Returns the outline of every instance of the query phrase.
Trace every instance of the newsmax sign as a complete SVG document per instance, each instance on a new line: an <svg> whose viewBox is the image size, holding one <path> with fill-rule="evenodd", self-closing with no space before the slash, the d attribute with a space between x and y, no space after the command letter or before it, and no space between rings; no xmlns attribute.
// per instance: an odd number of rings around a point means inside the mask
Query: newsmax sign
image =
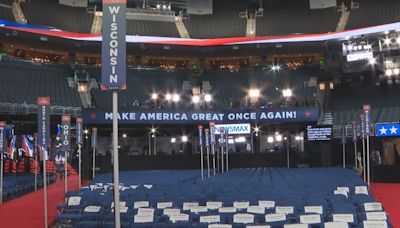
<svg viewBox="0 0 400 228"><path fill-rule="evenodd" d="M207 124L211 122L228 124L233 123L243 123L243 121L251 123L277 123L300 122L314 122L318 120L319 112L317 107L303 107L299 108L266 109L250 110L231 110L221 111L201 110L195 111L159 110L141 110L137 109L131 110L120 110L118 114L118 119L120 124ZM111 110L97 109L83 109L82 114L85 124L112 124L112 114Z"/></svg>

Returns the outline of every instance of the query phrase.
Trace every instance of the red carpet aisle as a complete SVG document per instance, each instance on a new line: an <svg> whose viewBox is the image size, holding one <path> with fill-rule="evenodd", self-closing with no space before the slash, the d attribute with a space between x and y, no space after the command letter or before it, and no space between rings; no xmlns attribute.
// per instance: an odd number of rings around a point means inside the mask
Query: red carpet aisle
<svg viewBox="0 0 400 228"><path fill-rule="evenodd" d="M0 206L0 215L1 227L18 227L43 228L44 226L43 189L41 189L36 192L31 193L16 199L9 201L4 204ZM64 180L58 181L48 187L48 214L49 224L51 224L57 214L56 206L63 200L64 196ZM71 175L68 180L68 189L71 190L78 189L78 175Z"/></svg>
<svg viewBox="0 0 400 228"><path fill-rule="evenodd" d="M385 209L389 214L392 223L395 228L400 228L400 184L393 184L375 183L371 183L371 189L373 194L378 200L380 202L384 205Z"/></svg>

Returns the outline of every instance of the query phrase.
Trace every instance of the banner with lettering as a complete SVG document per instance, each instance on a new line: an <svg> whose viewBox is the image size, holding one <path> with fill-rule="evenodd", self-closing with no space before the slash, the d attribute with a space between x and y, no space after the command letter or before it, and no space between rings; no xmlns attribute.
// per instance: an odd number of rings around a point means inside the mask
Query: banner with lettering
<svg viewBox="0 0 400 228"><path fill-rule="evenodd" d="M62 130L61 135L62 149L65 151L69 151L70 147L70 130L71 116L67 115L63 115L62 118Z"/></svg>
<svg viewBox="0 0 400 228"><path fill-rule="evenodd" d="M2 121L0 121L0 155L2 156L3 153L5 149L5 132L6 122Z"/></svg>
<svg viewBox="0 0 400 228"><path fill-rule="evenodd" d="M126 88L126 4L127 0L102 0L103 5L102 36L102 63L101 86L102 90L118 90Z"/></svg>
<svg viewBox="0 0 400 228"><path fill-rule="evenodd" d="M47 160L48 150L50 146L50 97L38 97L37 101L38 107L38 140L39 148L42 153L42 159L43 159Z"/></svg>
<svg viewBox="0 0 400 228"><path fill-rule="evenodd" d="M78 145L82 145L83 143L83 118L79 117L77 118L76 119L76 144Z"/></svg>
<svg viewBox="0 0 400 228"><path fill-rule="evenodd" d="M119 123L122 124L207 124L211 122L228 124L231 123L243 123L244 121L248 123L277 123L300 122L317 122L319 115L318 107L300 107L298 108L262 109L254 110L235 110L215 111L201 110L197 111L155 110L121 110L118 114ZM83 109L82 115L86 124L112 124L112 110L96 109Z"/></svg>

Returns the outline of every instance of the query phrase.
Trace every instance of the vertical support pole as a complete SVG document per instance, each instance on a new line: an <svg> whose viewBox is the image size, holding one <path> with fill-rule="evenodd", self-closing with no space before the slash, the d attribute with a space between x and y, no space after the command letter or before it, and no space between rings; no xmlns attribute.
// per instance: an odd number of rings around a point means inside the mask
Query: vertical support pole
<svg viewBox="0 0 400 228"><path fill-rule="evenodd" d="M121 227L120 218L120 211L119 180L119 162L118 141L118 95L117 91L113 91L113 170L114 192L114 200L115 226L116 228L120 228Z"/></svg>
<svg viewBox="0 0 400 228"><path fill-rule="evenodd" d="M43 156L43 180L44 198L44 216L45 228L49 227L48 226L48 216L47 199L47 174L46 176L47 170L46 166L47 154L47 148L42 148Z"/></svg>
<svg viewBox="0 0 400 228"><path fill-rule="evenodd" d="M64 152L64 158L65 156L64 163L64 179L65 191L63 192L67 193L68 189L68 164L67 166L68 162L68 152L66 149Z"/></svg>

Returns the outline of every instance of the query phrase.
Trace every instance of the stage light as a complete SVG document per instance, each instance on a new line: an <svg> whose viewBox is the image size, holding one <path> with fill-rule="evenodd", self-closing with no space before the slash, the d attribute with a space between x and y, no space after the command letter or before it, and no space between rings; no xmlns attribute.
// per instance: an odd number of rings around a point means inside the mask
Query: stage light
<svg viewBox="0 0 400 228"><path fill-rule="evenodd" d="M181 141L183 142L187 142L188 141L188 137L184 135L184 136L181 137Z"/></svg>
<svg viewBox="0 0 400 228"><path fill-rule="evenodd" d="M161 7L160 3L159 5L158 3L156 6L157 9L160 9Z"/></svg>
<svg viewBox="0 0 400 228"><path fill-rule="evenodd" d="M301 137L299 136L295 136L295 141L300 141L301 139Z"/></svg>
<svg viewBox="0 0 400 228"><path fill-rule="evenodd" d="M280 71L281 70L281 66L279 65L273 65L271 68L272 71Z"/></svg>
<svg viewBox="0 0 400 228"><path fill-rule="evenodd" d="M388 45L392 42L391 41L389 38L386 38L384 41L385 44Z"/></svg>
<svg viewBox="0 0 400 228"><path fill-rule="evenodd" d="M170 101L172 100L172 95L168 93L165 95L165 100Z"/></svg>
<svg viewBox="0 0 400 228"><path fill-rule="evenodd" d="M274 138L271 136L270 135L267 139L268 144L269 143L273 143L274 142Z"/></svg>
<svg viewBox="0 0 400 228"><path fill-rule="evenodd" d="M127 137L127 134L123 134L122 137L125 138Z"/></svg>
<svg viewBox="0 0 400 228"><path fill-rule="evenodd" d="M369 58L369 63L370 65L374 65L376 63L376 59L375 58L371 58L370 60Z"/></svg>
<svg viewBox="0 0 400 228"><path fill-rule="evenodd" d="M230 138L228 140L228 144L234 144L235 142L235 140Z"/></svg>
<svg viewBox="0 0 400 228"><path fill-rule="evenodd" d="M195 105L196 104L200 102L200 97L197 95L193 95L192 97L192 101Z"/></svg>
<svg viewBox="0 0 400 228"><path fill-rule="evenodd" d="M155 128L151 128L151 133L153 133L153 135L156 131L156 129Z"/></svg>
<svg viewBox="0 0 400 228"><path fill-rule="evenodd" d="M281 142L282 140L282 135L279 134L275 136L275 138L277 142Z"/></svg>
<svg viewBox="0 0 400 228"><path fill-rule="evenodd" d="M158 94L156 93L152 93L151 98L151 99L155 100L158 99Z"/></svg>
<svg viewBox="0 0 400 228"><path fill-rule="evenodd" d="M385 71L385 75L388 76L392 76L393 72L391 69L388 69Z"/></svg>
<svg viewBox="0 0 400 228"><path fill-rule="evenodd" d="M258 98L260 95L260 90L258 89L250 89L248 95L250 98Z"/></svg>
<svg viewBox="0 0 400 228"><path fill-rule="evenodd" d="M88 128L87 130L86 128L83 132L85 133L83 134L88 134L89 132Z"/></svg>
<svg viewBox="0 0 400 228"><path fill-rule="evenodd" d="M286 89L282 90L283 97L288 98L292 96L293 94L292 95L292 90L288 88L289 89Z"/></svg>
<svg viewBox="0 0 400 228"><path fill-rule="evenodd" d="M212 95L210 94L205 94L204 98L205 102L211 102L212 100Z"/></svg>
<svg viewBox="0 0 400 228"><path fill-rule="evenodd" d="M173 102L179 102L180 98L179 94L173 94L172 99Z"/></svg>
<svg viewBox="0 0 400 228"><path fill-rule="evenodd" d="M176 138L172 137L174 138L171 138L171 143L176 143Z"/></svg>
<svg viewBox="0 0 400 228"><path fill-rule="evenodd" d="M400 46L400 37L397 37L396 41Z"/></svg>
<svg viewBox="0 0 400 228"><path fill-rule="evenodd" d="M254 130L257 134L260 130L260 129L257 125L254 129Z"/></svg>
<svg viewBox="0 0 400 228"><path fill-rule="evenodd" d="M394 75L399 75L400 73L400 69L399 68L395 68L393 71Z"/></svg>

